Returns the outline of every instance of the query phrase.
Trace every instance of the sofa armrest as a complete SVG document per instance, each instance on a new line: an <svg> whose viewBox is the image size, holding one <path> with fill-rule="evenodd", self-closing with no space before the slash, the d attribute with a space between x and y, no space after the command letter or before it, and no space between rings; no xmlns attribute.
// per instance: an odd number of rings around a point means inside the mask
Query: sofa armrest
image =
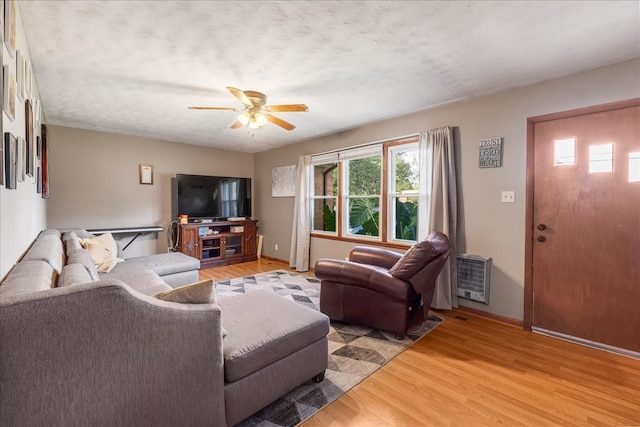
<svg viewBox="0 0 640 427"><path fill-rule="evenodd" d="M363 288L373 291L382 293L390 297L402 299L407 299L408 295L412 290L409 284L394 277L389 274L386 269L367 264L363 264L347 261L324 258L318 260L315 265L314 270L316 277L322 281L326 281Z"/></svg>
<svg viewBox="0 0 640 427"><path fill-rule="evenodd" d="M381 248L365 246L355 246L350 253L349 261L365 264L375 265L389 269L402 257L402 255L393 251Z"/></svg>
<svg viewBox="0 0 640 427"><path fill-rule="evenodd" d="M190 305L166 302L142 295L121 282L112 279L4 298L0 299L0 379L3 387L0 396L0 425L58 425L73 426L96 425L225 425L222 342L219 306L212 304Z"/></svg>

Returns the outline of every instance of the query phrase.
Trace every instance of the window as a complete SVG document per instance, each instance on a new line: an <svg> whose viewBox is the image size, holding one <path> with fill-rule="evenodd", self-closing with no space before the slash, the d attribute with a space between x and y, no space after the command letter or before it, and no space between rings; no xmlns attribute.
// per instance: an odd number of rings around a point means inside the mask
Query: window
<svg viewBox="0 0 640 427"><path fill-rule="evenodd" d="M640 152L629 152L629 182L640 182Z"/></svg>
<svg viewBox="0 0 640 427"><path fill-rule="evenodd" d="M418 212L419 178L418 143L411 143L391 147L388 151L389 171L388 182L389 208L389 229L391 233L390 240L403 240L415 242L417 238Z"/></svg>
<svg viewBox="0 0 640 427"><path fill-rule="evenodd" d="M589 173L600 173L613 172L613 143L608 144L590 145L589 148Z"/></svg>
<svg viewBox="0 0 640 427"><path fill-rule="evenodd" d="M337 202L338 188L338 162L329 162L331 163L316 164L312 165L312 195L311 199L312 205L312 231L327 232L335 234L337 230L336 223Z"/></svg>
<svg viewBox="0 0 640 427"><path fill-rule="evenodd" d="M414 243L417 237L419 171L417 137L402 140L370 145L312 157L312 172L310 192L312 232L344 238L368 239L386 242Z"/></svg>
<svg viewBox="0 0 640 427"><path fill-rule="evenodd" d="M343 221L346 225L346 234L351 235L372 236L376 237L380 236L380 220L381 198L381 177L382 173L381 164L382 158L381 154L344 161L344 173L346 188L344 201L347 207Z"/></svg>
<svg viewBox="0 0 640 427"><path fill-rule="evenodd" d="M567 139L555 140L555 145L554 166L567 166L575 164L575 138L569 138Z"/></svg>

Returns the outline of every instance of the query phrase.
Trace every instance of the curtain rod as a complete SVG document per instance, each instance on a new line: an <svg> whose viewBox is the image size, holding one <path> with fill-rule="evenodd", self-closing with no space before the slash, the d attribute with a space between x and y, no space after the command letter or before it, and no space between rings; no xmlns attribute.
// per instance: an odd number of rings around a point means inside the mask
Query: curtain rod
<svg viewBox="0 0 640 427"><path fill-rule="evenodd" d="M353 146L332 150L327 151L310 155L311 157L324 155L333 153L337 153L351 149L361 148L364 147L382 144L392 141L410 138L419 136L420 132L418 133L410 134L403 136L390 138L374 142L367 143L359 145Z"/></svg>

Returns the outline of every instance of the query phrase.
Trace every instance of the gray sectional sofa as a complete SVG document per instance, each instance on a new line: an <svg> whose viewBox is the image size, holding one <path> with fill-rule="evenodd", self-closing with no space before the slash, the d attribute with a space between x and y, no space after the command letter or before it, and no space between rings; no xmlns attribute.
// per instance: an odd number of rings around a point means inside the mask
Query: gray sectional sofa
<svg viewBox="0 0 640 427"><path fill-rule="evenodd" d="M180 253L155 255L126 260L108 273L98 273L76 243L76 234L44 229L31 247L0 284L0 425L99 426L223 426L236 424L309 379L321 380L327 365L329 320L324 314L287 300L268 291L258 291L222 299L216 303L190 304L163 301L154 296L173 287L197 281L199 261Z"/></svg>

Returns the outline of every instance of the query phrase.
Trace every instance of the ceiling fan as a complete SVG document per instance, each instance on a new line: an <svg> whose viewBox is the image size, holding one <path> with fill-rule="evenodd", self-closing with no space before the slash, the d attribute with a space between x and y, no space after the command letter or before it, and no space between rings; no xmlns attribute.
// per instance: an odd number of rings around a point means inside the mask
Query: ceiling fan
<svg viewBox="0 0 640 427"><path fill-rule="evenodd" d="M203 107L193 106L188 109L201 110L244 111L238 118L236 122L232 124L231 128L235 129L243 126L247 126L251 129L257 129L269 122L279 126L288 131L293 130L296 126L269 113L276 112L304 112L308 111L308 107L304 104L272 105L266 105L267 96L262 93L255 91L245 91L231 87L227 87L227 90L239 100L244 106L243 108L225 107Z"/></svg>

